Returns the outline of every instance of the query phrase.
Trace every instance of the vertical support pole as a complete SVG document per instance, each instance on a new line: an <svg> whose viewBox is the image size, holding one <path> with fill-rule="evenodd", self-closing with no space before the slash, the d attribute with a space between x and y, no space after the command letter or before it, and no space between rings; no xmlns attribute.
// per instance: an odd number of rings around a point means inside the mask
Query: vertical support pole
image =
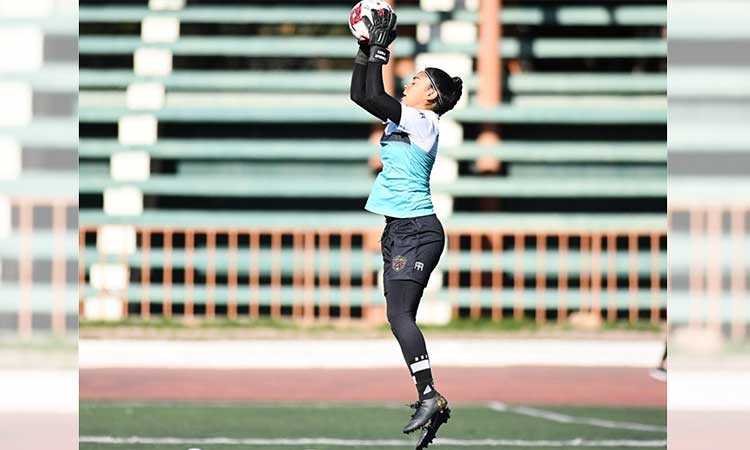
<svg viewBox="0 0 750 450"><path fill-rule="evenodd" d="M702 234L704 226L704 211L700 209L689 209L689 230L691 253L690 255L689 286L690 310L689 323L691 327L697 327L704 319L705 315L703 311L703 306L701 302L701 294L704 288L704 279L705 273L703 269L704 247L702 244L706 237Z"/></svg>
<svg viewBox="0 0 750 450"><path fill-rule="evenodd" d="M746 263L744 258L745 240L744 232L746 211L741 208L735 208L731 210L731 245L733 257L732 262L731 282L732 302L732 309L731 336L733 340L738 341L745 337L746 318L744 301L746 293L746 281L745 277L746 269Z"/></svg>
<svg viewBox="0 0 750 450"><path fill-rule="evenodd" d="M607 234L607 259L608 263L607 274L607 285L608 297L607 320L610 322L615 322L617 317L617 307L616 303L617 285L617 272L616 263L617 241L617 236L613 231Z"/></svg>
<svg viewBox="0 0 750 450"><path fill-rule="evenodd" d="M185 278L186 290L184 310L184 314L186 322L192 322L194 319L194 276L193 263L195 239L195 231L191 229L185 229Z"/></svg>
<svg viewBox="0 0 750 450"><path fill-rule="evenodd" d="M172 307L172 294L173 272L173 265L172 261L173 255L173 237L174 231L170 228L166 228L163 235L164 243L164 255L163 278L164 289L163 310L164 317L171 318L173 314Z"/></svg>
<svg viewBox="0 0 750 450"><path fill-rule="evenodd" d="M591 277L592 305L591 303L592 310L591 311L594 316L601 317L601 281L602 277L601 268L601 247L602 235L598 233L593 233L591 237L592 241L592 253L591 258L592 264Z"/></svg>
<svg viewBox="0 0 750 450"><path fill-rule="evenodd" d="M492 321L498 321L502 320L503 316L502 293L503 291L503 273L502 269L503 245L503 233L498 231L492 233L493 267L492 282L493 294Z"/></svg>
<svg viewBox="0 0 750 450"><path fill-rule="evenodd" d="M652 232L650 237L651 251L651 291L652 295L651 308L651 322L656 324L659 320L659 314L660 308L659 299L661 290L660 279L659 259L660 253L660 233L656 232ZM719 286L721 286L721 273L719 276ZM721 233L720 223L719 225L719 233ZM719 266L719 271L721 270Z"/></svg>
<svg viewBox="0 0 750 450"><path fill-rule="evenodd" d="M78 237L78 276L79 308L78 306L79 314L79 320L85 317L85 300L87 287L86 282L86 236L87 228L79 226Z"/></svg>
<svg viewBox="0 0 750 450"><path fill-rule="evenodd" d="M206 280L206 319L212 322L215 318L216 288L216 229L208 229L206 233L207 261Z"/></svg>
<svg viewBox="0 0 750 450"><path fill-rule="evenodd" d="M250 255L249 279L250 283L249 290L249 309L248 311L250 319L254 320L259 318L260 289L259 282L259 267L260 231L256 230L251 230L249 234L249 251Z"/></svg>
<svg viewBox="0 0 750 450"><path fill-rule="evenodd" d="M272 254L272 269L271 286L272 290L271 311L271 315L272 319L276 320L281 318L281 250L281 232L277 230L273 230L271 238Z"/></svg>
<svg viewBox="0 0 750 450"><path fill-rule="evenodd" d="M502 0L480 0L479 27L477 65L478 84L477 99L480 106L486 108L493 108L499 105L501 101L502 71L502 58L500 54L502 29L500 17L502 4ZM498 125L494 124L482 124L478 138L478 143L491 145L499 141Z"/></svg>
<svg viewBox="0 0 750 450"><path fill-rule="evenodd" d="M228 298L227 315L230 320L236 320L238 315L237 308L238 269L238 230L228 230L229 261L228 274Z"/></svg>
<svg viewBox="0 0 750 450"><path fill-rule="evenodd" d="M471 254L471 267L470 282L471 296L470 317L473 319L479 319L481 315L481 308L479 296L481 289L481 278L482 274L480 265L482 253L482 241L483 235L479 232L472 232L470 236Z"/></svg>
<svg viewBox="0 0 750 450"><path fill-rule="evenodd" d="M536 278L535 282L536 286L536 322L543 325L546 321L546 308L544 296L546 289L546 234L541 232L536 235L536 247L537 257Z"/></svg>
<svg viewBox="0 0 750 450"><path fill-rule="evenodd" d="M66 266L65 239L67 230L66 215L67 203L55 202L53 205L53 256L52 279L53 299L52 322L52 330L55 335L60 336L64 336L66 329L65 317L66 287Z"/></svg>
<svg viewBox="0 0 750 450"><path fill-rule="evenodd" d="M141 232L141 252L142 256L141 267L141 287L142 291L141 304L141 318L144 320L150 320L150 294L149 290L150 286L150 262L151 240L151 230L145 227Z"/></svg>
<svg viewBox="0 0 750 450"><path fill-rule="evenodd" d="M33 205L29 201L23 200L19 206L19 216L20 243L19 266L20 302L17 315L18 329L19 336L22 338L30 338L32 334L32 296L33 274L32 236L33 232Z"/></svg>
<svg viewBox="0 0 750 450"><path fill-rule="evenodd" d="M371 303L371 293L373 281L372 270L370 264L370 252L368 243L373 231L367 230L363 232L362 241L362 280L363 302L362 308L364 313L366 308L369 308Z"/></svg>
<svg viewBox="0 0 750 450"><path fill-rule="evenodd" d="M580 269L580 311L585 313L589 311L590 304L589 299L590 294L589 289L590 276L589 267L589 256L590 236L581 232L580 239L580 260L581 264Z"/></svg>
<svg viewBox="0 0 750 450"><path fill-rule="evenodd" d="M514 316L515 321L523 319L524 313L523 297L524 293L525 285L524 258L525 260L525 235L521 232L516 232L514 236L515 265L514 276L514 289L515 293Z"/></svg>
<svg viewBox="0 0 750 450"><path fill-rule="evenodd" d="M722 233L722 211L718 208L713 208L707 211L708 216L707 239L711 249L707 273L707 287L710 304L708 317L709 327L719 330L721 326L721 299L723 287L722 278L723 274L722 267L722 247L721 243ZM653 277L652 279L652 289L653 287Z"/></svg>
<svg viewBox="0 0 750 450"><path fill-rule="evenodd" d="M452 318L458 318L459 316L460 303L459 298L459 284L460 280L459 275L460 269L459 265L460 249L460 240L461 236L459 232L454 232L448 234L448 240L451 258L450 259L451 262L449 272L449 288L452 307Z"/></svg>
<svg viewBox="0 0 750 450"><path fill-rule="evenodd" d="M639 249L638 248L638 236L636 232L630 232L628 236L629 277L629 322L634 323L638 321L638 305L639 283L639 270L637 262Z"/></svg>
<svg viewBox="0 0 750 450"><path fill-rule="evenodd" d="M345 230L341 232L341 266L340 270L341 282L341 293L340 318L344 320L349 320L351 317L351 300L350 296L351 290L351 237L351 231Z"/></svg>
<svg viewBox="0 0 750 450"><path fill-rule="evenodd" d="M558 321L562 321L567 319L568 313L567 297L568 293L568 263L569 235L560 233L558 246L559 250L559 261L558 290L560 294L560 305L558 313Z"/></svg>
<svg viewBox="0 0 750 450"><path fill-rule="evenodd" d="M292 304L292 318L295 320L301 319L303 310L302 304L303 290L301 289L303 282L302 278L305 269L303 235L301 231L297 230L293 232L293 248L292 252L293 260L292 293L293 291Z"/></svg>
<svg viewBox="0 0 750 450"><path fill-rule="evenodd" d="M330 236L329 231L325 230L320 232L320 248L321 254L320 281L321 291L320 314L320 319L324 321L328 321L330 317L330 285L329 268L330 246Z"/></svg>
<svg viewBox="0 0 750 450"><path fill-rule="evenodd" d="M305 232L305 256L304 279L305 290L304 299L304 317L306 322L312 323L315 317L314 310L314 303L313 299L314 295L315 275L315 238L314 231L310 230Z"/></svg>

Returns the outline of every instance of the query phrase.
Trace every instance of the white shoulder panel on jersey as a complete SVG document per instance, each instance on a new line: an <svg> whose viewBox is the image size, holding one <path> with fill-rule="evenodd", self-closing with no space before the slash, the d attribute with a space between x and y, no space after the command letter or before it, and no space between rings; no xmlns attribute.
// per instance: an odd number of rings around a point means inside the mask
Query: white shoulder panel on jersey
<svg viewBox="0 0 750 450"><path fill-rule="evenodd" d="M402 104L402 109L401 120L398 128L409 134L411 142L426 152L431 153L436 142L439 131L439 119L437 114L428 110L419 110Z"/></svg>

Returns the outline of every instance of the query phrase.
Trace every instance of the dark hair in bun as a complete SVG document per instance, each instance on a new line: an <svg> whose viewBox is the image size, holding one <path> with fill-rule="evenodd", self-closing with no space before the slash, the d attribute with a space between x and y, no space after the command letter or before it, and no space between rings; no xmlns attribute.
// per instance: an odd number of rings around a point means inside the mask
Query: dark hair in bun
<svg viewBox="0 0 750 450"><path fill-rule="evenodd" d="M450 77L446 72L437 68L429 67L424 70L427 76L437 93L434 110L439 116L453 109L460 98L462 94L463 83L460 77Z"/></svg>

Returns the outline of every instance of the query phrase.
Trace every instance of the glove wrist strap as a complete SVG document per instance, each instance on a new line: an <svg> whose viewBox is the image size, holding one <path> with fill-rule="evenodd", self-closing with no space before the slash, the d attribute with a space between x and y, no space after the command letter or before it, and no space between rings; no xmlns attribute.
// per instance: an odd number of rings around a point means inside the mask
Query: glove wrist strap
<svg viewBox="0 0 750 450"><path fill-rule="evenodd" d="M385 48L381 46L377 46L373 45L370 49L370 52L368 61L373 63L388 64L390 56L390 51Z"/></svg>

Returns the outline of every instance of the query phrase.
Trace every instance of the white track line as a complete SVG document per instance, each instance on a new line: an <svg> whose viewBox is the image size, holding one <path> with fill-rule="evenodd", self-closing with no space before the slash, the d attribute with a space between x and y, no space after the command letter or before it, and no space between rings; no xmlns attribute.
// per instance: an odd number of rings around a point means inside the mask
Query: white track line
<svg viewBox="0 0 750 450"><path fill-rule="evenodd" d="M169 368L236 369L389 368L402 368L404 364L396 339L300 340L187 341L85 340L79 342L79 369L106 368ZM653 366L663 352L663 342L659 340L631 340L627 341L555 339L453 339L437 338L430 340L430 359L434 365L469 367L502 367L524 365L542 366L637 367L645 368Z"/></svg>
<svg viewBox="0 0 750 450"><path fill-rule="evenodd" d="M83 443L121 445L283 445L292 446L321 445L354 447L371 446L379 446L390 447L415 445L413 440L377 440L318 438L276 439L234 438L219 437L209 438L144 437L135 436L124 438L105 436L81 436L78 442ZM469 440L442 438L437 438L434 443L439 444L466 447L622 447L657 448L666 446L666 440L589 440L578 438L567 440L521 440L499 439L481 439Z"/></svg>
<svg viewBox="0 0 750 450"><path fill-rule="evenodd" d="M490 409L496 411L513 413L543 419L560 423L588 425L598 427L606 428L638 431L661 432L667 432L667 428L663 426L645 424L630 422L613 421L603 419L571 416L555 412L522 406L517 406L509 405L499 402L493 402L488 405Z"/></svg>

